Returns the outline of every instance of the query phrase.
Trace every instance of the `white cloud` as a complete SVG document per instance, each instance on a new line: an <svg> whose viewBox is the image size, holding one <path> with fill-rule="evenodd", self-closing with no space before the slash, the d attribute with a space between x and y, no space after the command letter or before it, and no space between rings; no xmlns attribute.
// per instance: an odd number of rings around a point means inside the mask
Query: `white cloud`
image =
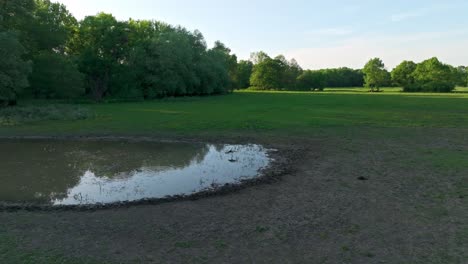
<svg viewBox="0 0 468 264"><path fill-rule="evenodd" d="M465 51L468 46L468 31L460 30L461 31L441 32L433 32L414 34L403 34L390 36L376 35L369 35L347 39L337 44L326 47L315 47L296 49L285 52L285 55L290 58L296 58L299 63L305 68L313 69L339 67L347 66L353 68L362 68L365 63L371 58L378 57L382 58L389 70L397 65L404 60L413 60L418 62L431 57L436 56L443 61L455 65L468 65L468 53Z"/></svg>

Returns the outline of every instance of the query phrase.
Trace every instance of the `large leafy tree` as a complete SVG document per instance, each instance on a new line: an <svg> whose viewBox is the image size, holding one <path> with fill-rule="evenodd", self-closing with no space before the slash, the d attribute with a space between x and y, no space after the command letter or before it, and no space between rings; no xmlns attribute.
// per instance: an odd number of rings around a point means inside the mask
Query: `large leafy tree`
<svg viewBox="0 0 468 264"><path fill-rule="evenodd" d="M238 63L237 67L237 71L238 77L237 81L238 87L236 87L240 89L249 88L250 86L250 76L252 75L253 67L253 63L250 61L242 60Z"/></svg>
<svg viewBox="0 0 468 264"><path fill-rule="evenodd" d="M399 64L396 68L393 69L391 73L392 81L395 85L403 87L413 85L414 83L414 78L413 74L416 69L417 65L417 64L412 61L403 61L403 62Z"/></svg>
<svg viewBox="0 0 468 264"><path fill-rule="evenodd" d="M0 0L0 30L8 30L25 31L30 27L33 22L33 14L35 7L35 0Z"/></svg>
<svg viewBox="0 0 468 264"><path fill-rule="evenodd" d="M386 69L384 64L382 60L378 58L373 58L364 66L363 70L364 76L365 86L371 89L372 92L379 91L381 87L382 87L389 83L390 75Z"/></svg>
<svg viewBox="0 0 468 264"><path fill-rule="evenodd" d="M77 67L69 57L53 52L44 52L34 56L34 69L30 79L31 79L31 91L35 98L67 98L65 99L78 97L84 95L84 76L79 72Z"/></svg>
<svg viewBox="0 0 468 264"><path fill-rule="evenodd" d="M226 45L219 41L216 41L214 46L211 51L215 53L220 61L220 63L224 64L224 68L226 68L228 73L229 81L226 88L230 90L232 90L237 87L238 78L237 65L237 56L233 54L231 54L231 49L229 49Z"/></svg>
<svg viewBox="0 0 468 264"><path fill-rule="evenodd" d="M302 69L294 59L289 62L282 54L274 58L269 57L265 52L261 52L251 54L251 60L253 61L254 65L250 81L251 86L257 89L265 90L286 89L294 89L296 85L296 78L302 73Z"/></svg>
<svg viewBox="0 0 468 264"><path fill-rule="evenodd" d="M24 56L26 52L15 34L7 32L0 32L0 102L0 106L17 104L16 103L17 98L24 88L28 86L28 76L31 70L31 63L25 60Z"/></svg>
<svg viewBox="0 0 468 264"><path fill-rule="evenodd" d="M192 66L192 49L191 51L189 40L182 35L174 31L169 33L162 34L154 38L139 46L133 54L131 60L132 67L135 67L137 80L142 90L142 95L146 98L153 98L169 96L182 95L193 89L195 78Z"/></svg>
<svg viewBox="0 0 468 264"><path fill-rule="evenodd" d="M73 40L70 44L70 52L78 56L80 69L86 76L87 86L87 92L94 100L100 100L108 93L110 89L109 85L112 77L119 65L128 62L129 46L128 24L118 21L110 14L101 13L95 16L88 16L80 23L78 32Z"/></svg>
<svg viewBox="0 0 468 264"><path fill-rule="evenodd" d="M440 62L435 56L418 64L413 74L414 80L414 84L404 87L404 91L409 92L450 92L454 90L456 85L456 79L453 71L450 66Z"/></svg>
<svg viewBox="0 0 468 264"><path fill-rule="evenodd" d="M34 14L34 25L30 27L29 34L31 34L34 39L35 48L40 52L45 51L53 51L62 53L65 52L65 45L75 32L77 28L78 24L77 20L71 14L63 4L57 3L53 3L49 0L36 0L36 6Z"/></svg>
<svg viewBox="0 0 468 264"><path fill-rule="evenodd" d="M250 81L251 85L257 89L265 90L280 89L281 87L283 70L281 62L277 60L268 57L264 59L259 63L254 66L253 72Z"/></svg>

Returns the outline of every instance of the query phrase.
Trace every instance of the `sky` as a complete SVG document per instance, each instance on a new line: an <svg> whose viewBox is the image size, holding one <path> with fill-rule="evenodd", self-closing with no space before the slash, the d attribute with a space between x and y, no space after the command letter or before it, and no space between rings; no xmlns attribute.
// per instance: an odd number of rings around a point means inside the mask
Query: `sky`
<svg viewBox="0 0 468 264"><path fill-rule="evenodd" d="M342 67L361 68L370 58L377 57L381 58L389 70L404 60L420 61L435 56L444 62L454 65L468 65L468 1L464 0L339 0L193 0L54 0L65 4L78 19L101 12L112 13L118 20L137 19L150 19L183 26L190 30L200 30L210 46L218 39L226 44L240 59L248 59L251 52L264 51L273 57L280 54L285 55L288 59L295 58L304 69L312 69Z"/></svg>

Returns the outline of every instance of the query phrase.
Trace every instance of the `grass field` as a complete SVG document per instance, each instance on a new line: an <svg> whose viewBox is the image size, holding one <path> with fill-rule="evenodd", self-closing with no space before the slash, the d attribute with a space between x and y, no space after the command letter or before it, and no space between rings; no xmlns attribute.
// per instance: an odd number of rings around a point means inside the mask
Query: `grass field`
<svg viewBox="0 0 468 264"><path fill-rule="evenodd" d="M47 116L19 118L17 122L0 122L0 136L109 135L172 137L231 139L238 138L293 150L301 149L303 155L293 163L297 172L285 176L279 183L251 188L235 194L198 201L120 209L98 212L0 212L0 262L7 263L114 263L220 263L228 259L240 263L443 263L466 264L468 240L467 208L468 186L468 90L460 88L453 94L403 94L396 88L390 88L381 93L369 93L362 89L328 89L324 92L266 92L242 91L223 96L209 97L174 98L157 101L64 105L57 101L52 121ZM42 101L20 102L23 115L29 115L45 105ZM365 182L356 181L361 176L371 179ZM86 113L87 119L81 118L81 113ZM66 111L62 118L59 111Z"/></svg>
<svg viewBox="0 0 468 264"><path fill-rule="evenodd" d="M461 93L453 94L404 94L396 92L386 92L374 94L357 92L349 89L340 92L305 93L299 92L237 92L228 96L180 98L146 102L79 105L93 114L86 120L57 120L17 123L0 125L0 135L79 134L148 134L191 135L229 133L256 133L260 131L273 134L296 134L301 135L316 132L318 128L337 130L348 127L411 127L468 128L468 94Z"/></svg>

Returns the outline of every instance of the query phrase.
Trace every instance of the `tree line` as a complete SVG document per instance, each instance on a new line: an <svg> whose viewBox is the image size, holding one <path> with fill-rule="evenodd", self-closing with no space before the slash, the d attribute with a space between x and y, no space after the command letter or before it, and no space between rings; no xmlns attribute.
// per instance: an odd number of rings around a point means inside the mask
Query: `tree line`
<svg viewBox="0 0 468 264"><path fill-rule="evenodd" d="M356 70L344 67L332 69L310 70L303 70L299 65L295 59L289 61L282 55L272 58L268 56L265 52L258 52L252 54L250 59L251 69L250 77L243 78L250 81L245 83L244 87L249 87L260 90L272 90L322 90L326 87L356 87L364 85L364 76L362 70Z"/></svg>
<svg viewBox="0 0 468 264"><path fill-rule="evenodd" d="M138 99L151 99L172 96L208 95L228 93L235 89L248 88L263 90L322 90L326 87L369 87L372 92L386 86L402 86L406 92L451 92L457 85L466 86L468 78L467 68L462 66L456 68L441 62L436 58L417 63L405 61L389 73L379 58L372 59L361 69L340 68L315 70L304 70L294 59L288 60L282 55L273 58L264 52L253 53L250 59L239 61L227 46L218 41L209 49L201 32L188 30L179 26L173 26L159 21L135 20L119 21L110 14L102 13L78 21L63 4L53 3L49 0L0 0L0 105L13 105L20 98L65 99L87 97L99 101L105 98Z"/></svg>
<svg viewBox="0 0 468 264"><path fill-rule="evenodd" d="M224 94L240 86L237 74L238 65L237 58L228 47L219 41L209 49L203 36L199 31L192 32L180 26L172 26L159 21L136 20L119 21L110 14L103 13L93 16L89 16L80 21L73 17L64 5L46 0L0 0L0 105L14 104L18 98L40 98L49 99L76 98L86 96L98 101L107 98L151 99L172 96Z"/></svg>
<svg viewBox="0 0 468 264"><path fill-rule="evenodd" d="M468 83L468 67L463 66L455 67L441 62L435 57L424 61L420 63L416 63L411 61L404 61L390 72L386 68L382 60L378 58L373 58L361 69L339 68L331 69L309 70L303 70L293 58L291 61L286 60L284 56L280 55L274 58L269 57L266 53L262 52L252 54L250 69L252 70L248 85L257 90L322 90L327 87L329 88L344 87L368 87L371 92L378 92L383 87L403 87L403 92L450 92L454 90L456 86L461 86L466 87Z"/></svg>

